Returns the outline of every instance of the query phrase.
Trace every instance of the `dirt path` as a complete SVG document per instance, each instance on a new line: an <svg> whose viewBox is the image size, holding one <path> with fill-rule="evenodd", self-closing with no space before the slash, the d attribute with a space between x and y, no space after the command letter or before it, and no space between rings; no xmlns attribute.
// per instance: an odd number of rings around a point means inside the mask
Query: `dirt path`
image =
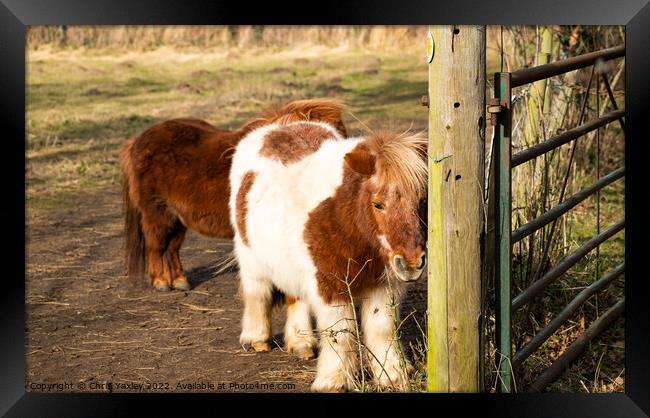
<svg viewBox="0 0 650 418"><path fill-rule="evenodd" d="M282 351L283 308L274 310L273 328L277 345L270 353L245 352L238 343L242 302L237 294L238 284L237 272L232 271L216 276L215 261L232 248L230 241L216 241L190 233L180 253L193 290L187 292L158 293L149 288L130 286L122 276L122 232L121 205L119 191L117 187L98 193L77 194L68 209L41 211L31 214L28 220L28 248L26 288L26 354L28 391L52 391L57 389L42 384L71 384L63 387L63 391L202 391L307 391L315 374L316 360L302 361ZM426 309L426 279L411 287L402 308L403 317L416 310L405 322L402 334L408 356L413 358L413 348L424 341L415 321L425 328L424 313Z"/></svg>

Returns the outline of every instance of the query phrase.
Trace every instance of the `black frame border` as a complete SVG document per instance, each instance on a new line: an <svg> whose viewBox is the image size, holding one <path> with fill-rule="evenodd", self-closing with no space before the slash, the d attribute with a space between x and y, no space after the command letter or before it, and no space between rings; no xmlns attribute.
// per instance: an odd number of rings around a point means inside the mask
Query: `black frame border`
<svg viewBox="0 0 650 418"><path fill-rule="evenodd" d="M646 0L571 0L537 0L525 2L502 0L435 2L423 0L394 3L388 0L347 2L335 0L324 3L298 3L256 2L248 4L205 0L181 2L171 0L111 1L85 0L0 0L0 129L7 148L0 169L1 178L9 180L3 188L9 205L0 207L5 227L11 229L12 240L4 240L5 257L11 261L10 274L5 273L0 309L0 413L10 416L111 416L134 413L138 409L188 412L188 406L207 406L217 413L225 400L241 402L250 397L270 399L279 395L241 394L38 394L25 392L25 373L24 346L26 234L25 201L25 142L19 143L17 138L25 138L25 37L27 25L62 24L103 25L116 24L380 24L626 24L626 123L628 127L626 146L626 289L626 394L415 394L339 395L336 402L370 399L376 407L389 406L397 398L409 402L411 412L428 407L432 414L448 408L461 413L476 407L482 416L584 416L629 417L650 415L650 310L648 306L648 286L643 273L644 239L648 234L648 221L643 212L644 154L650 119L646 114L650 95L650 3ZM304 394L281 395L291 402L299 399L309 401L311 410L332 405L327 396ZM269 413L279 410L268 402L246 402L246 410L253 405Z"/></svg>

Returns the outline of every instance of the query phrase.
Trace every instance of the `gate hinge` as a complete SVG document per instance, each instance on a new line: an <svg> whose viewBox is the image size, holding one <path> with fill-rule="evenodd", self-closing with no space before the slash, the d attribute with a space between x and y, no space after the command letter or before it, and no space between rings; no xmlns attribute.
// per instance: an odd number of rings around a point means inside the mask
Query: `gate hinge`
<svg viewBox="0 0 650 418"><path fill-rule="evenodd" d="M497 122L497 114L501 112L503 109L503 107L500 102L498 98L490 98L487 102L487 111L490 115L490 119L491 125L495 126Z"/></svg>

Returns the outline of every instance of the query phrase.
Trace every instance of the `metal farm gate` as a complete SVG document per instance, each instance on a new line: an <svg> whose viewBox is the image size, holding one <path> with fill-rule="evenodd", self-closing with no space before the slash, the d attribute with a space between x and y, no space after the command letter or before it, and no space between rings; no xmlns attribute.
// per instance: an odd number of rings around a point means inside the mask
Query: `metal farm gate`
<svg viewBox="0 0 650 418"><path fill-rule="evenodd" d="M488 112L492 118L495 131L493 148L490 202L494 216L488 216L488 231L493 230L494 236L492 240L494 259L497 364L500 378L500 391L513 392L512 372L518 367L566 322L577 309L591 296L602 290L616 279L624 274L624 262L602 276L580 292L562 311L517 352L512 353L511 324L511 313L521 308L538 295L592 250L624 228L624 219L600 231L594 236L543 274L527 288L513 297L511 293L512 252L514 244L550 224L542 261L546 256L559 218L578 204L608 185L624 177L626 168L621 167L601 177L592 184L569 197L564 196L578 138L611 122L618 121L625 134L625 110L618 108L601 61L625 57L624 45L598 51L551 63L512 72L497 72L494 77L494 99L488 100ZM592 66L591 74L581 107L578 126L550 139L511 155L512 111L512 92L514 88L588 66ZM511 169L572 141L572 147L569 162L558 204L547 212L512 231ZM527 391L539 391L555 380L584 349L588 342L605 330L624 310L625 302L622 298L589 326L565 352L528 387ZM614 110L588 122L583 122L590 89L595 78L600 79L605 87Z"/></svg>

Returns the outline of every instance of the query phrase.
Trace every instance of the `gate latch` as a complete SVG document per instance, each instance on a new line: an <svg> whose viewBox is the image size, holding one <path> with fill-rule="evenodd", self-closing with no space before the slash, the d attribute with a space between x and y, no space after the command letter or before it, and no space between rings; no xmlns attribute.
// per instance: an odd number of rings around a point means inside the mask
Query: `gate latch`
<svg viewBox="0 0 650 418"><path fill-rule="evenodd" d="M490 115L490 121L491 125L495 126L497 122L497 114L501 112L503 108L498 98L490 98L487 102L487 111Z"/></svg>

